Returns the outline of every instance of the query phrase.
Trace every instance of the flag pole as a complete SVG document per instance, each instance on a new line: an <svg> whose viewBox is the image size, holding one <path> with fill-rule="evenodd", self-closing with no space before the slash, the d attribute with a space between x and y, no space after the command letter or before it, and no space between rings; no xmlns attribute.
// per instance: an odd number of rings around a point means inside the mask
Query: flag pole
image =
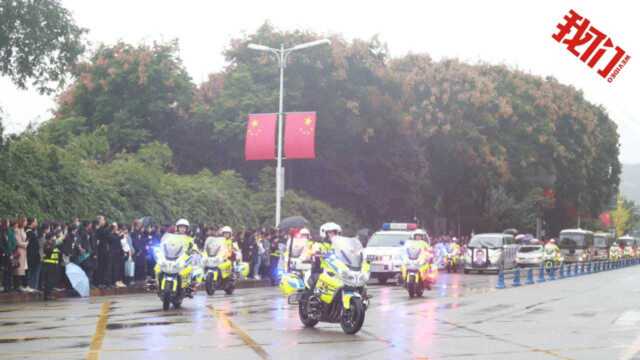
<svg viewBox="0 0 640 360"><path fill-rule="evenodd" d="M277 153L276 185L276 205L275 224L277 228L281 219L281 200L283 195L282 192L285 189L282 189L282 140L283 118L283 107L284 85L284 78L285 56L284 45L282 44L279 52L280 78L279 104L278 123Z"/></svg>
<svg viewBox="0 0 640 360"><path fill-rule="evenodd" d="M278 125L277 152L276 187L276 213L275 220L276 228L279 224L281 219L281 200L283 196L284 190L282 174L282 138L283 120L284 75L284 70L288 56L291 52L325 44L331 44L330 40L326 39L322 39L297 45L287 49L285 49L282 43L280 49L271 48L266 46L252 43L248 44L248 48L259 51L271 52L278 57L280 68L280 87L279 102Z"/></svg>

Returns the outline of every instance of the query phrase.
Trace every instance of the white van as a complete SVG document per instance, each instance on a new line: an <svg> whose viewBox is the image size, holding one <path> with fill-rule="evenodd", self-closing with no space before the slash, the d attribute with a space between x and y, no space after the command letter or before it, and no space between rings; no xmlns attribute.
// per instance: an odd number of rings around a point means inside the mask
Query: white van
<svg viewBox="0 0 640 360"><path fill-rule="evenodd" d="M472 271L477 271L481 273L485 271L499 271L501 268L508 269L516 267L516 255L520 245L515 242L513 235L500 233L487 233L485 234L478 234L473 236L470 241L465 256L464 274L466 274Z"/></svg>

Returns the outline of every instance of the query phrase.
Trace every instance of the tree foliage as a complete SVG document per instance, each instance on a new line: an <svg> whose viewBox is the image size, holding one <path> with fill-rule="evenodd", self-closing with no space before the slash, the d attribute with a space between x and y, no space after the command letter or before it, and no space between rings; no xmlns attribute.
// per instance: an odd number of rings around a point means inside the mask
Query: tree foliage
<svg viewBox="0 0 640 360"><path fill-rule="evenodd" d="M620 196L618 196L616 204L616 209L612 213L612 218L616 233L618 237L625 235L629 229L630 225L631 215L631 210L625 206L624 199Z"/></svg>
<svg viewBox="0 0 640 360"><path fill-rule="evenodd" d="M60 122L55 131L65 134L76 134L86 131L93 131L100 127L105 127L111 149L114 153L122 150L135 151L140 145L153 141L170 142L179 123L184 121L191 105L193 85L177 54L177 42L172 42L167 44L141 45L136 47L122 43L111 46L101 46L88 62L79 65L75 75L79 79L59 97L60 106L53 122ZM53 133L52 141L59 144L65 143L61 137ZM73 129L62 129L69 124Z"/></svg>
<svg viewBox="0 0 640 360"><path fill-rule="evenodd" d="M507 213L519 213L523 230L533 230L536 212L543 211L554 232L574 222L578 216L595 217L617 191L620 170L617 127L603 108L586 102L580 91L549 78L545 79L505 67L485 64L472 65L449 59L435 62L428 55L412 54L394 60L388 56L385 45L377 39L346 41L338 36L332 36L332 47L319 47L291 55L285 75L285 111L314 110L318 111L317 146L318 159L311 161L285 161L288 185L351 211L374 225L389 219L410 219L416 216L429 222L435 217L464 218L464 230L493 230L503 222L503 216L487 222L487 210L499 191L511 199ZM198 123L209 124L211 136L207 146L216 150L207 167L214 169L234 168L248 179L256 178L259 167L241 159L247 113L273 111L277 105L278 68L274 58L247 48L248 43L254 42L276 47L282 42L286 46L317 39L319 35L301 31L281 32L266 24L255 33L232 41L225 54L230 65L197 88L195 99ZM552 204L539 196L546 188L555 194Z"/></svg>
<svg viewBox="0 0 640 360"><path fill-rule="evenodd" d="M143 216L151 216L160 223L171 223L178 218L186 217L195 223L224 224L239 228L257 227L272 224L273 210L271 206L275 197L270 189L265 191L250 186L235 171L224 171L216 175L207 170L191 175L179 175L170 171L173 155L168 145L155 142L144 145L135 153L121 153L108 163L96 162L92 152L72 141L64 148L41 141L40 137L32 133L12 140L0 154L0 163L7 165L0 176L0 217L27 214L41 218L67 221L76 216L89 219L99 214L106 214L110 219L120 222L127 222ZM301 213L317 221L342 218L351 231L357 230L358 223L343 210L333 209L324 203L289 190L285 197L283 214L287 216ZM105 143L106 134L93 133L81 138L89 143Z"/></svg>
<svg viewBox="0 0 640 360"><path fill-rule="evenodd" d="M552 234L567 226L575 226L576 218L595 218L617 193L620 171L617 128L604 109L585 100L581 92L552 78L543 78L505 67L486 64L467 64L454 59L435 61L425 54L414 54L392 59L380 39L348 41L334 34L331 46L309 48L291 55L285 73L285 111L315 110L318 114L316 137L318 159L312 160L285 160L287 189L284 208L311 217L357 223L360 218L373 227L384 221L419 218L428 225L437 217L460 223L462 231L493 231L512 226L533 232L536 215L544 215ZM112 189L121 194L117 201L127 201L135 213L151 212L170 219L175 208L199 218L243 219L256 224L272 222L274 190L272 162L244 162L243 151L247 114L276 111L278 98L278 69L276 60L268 54L247 49L252 42L274 47L289 46L319 38L318 34L300 31L282 32L265 23L257 32L233 40L224 53L229 65L200 85L192 84L179 59L175 43L133 47L124 43L102 47L78 70L78 80L61 96L56 118L40 129L38 136L95 164L91 177L103 182L114 175L124 180ZM237 201L241 208L208 207L204 204L225 204ZM173 192L184 192L185 202L173 201ZM325 203L348 211L353 217L328 207ZM147 164L155 164L146 170L154 179L143 180ZM169 145L172 157L157 147ZM224 191L215 190L224 184L235 184Z"/></svg>
<svg viewBox="0 0 640 360"><path fill-rule="evenodd" d="M74 65L86 48L82 37L86 30L77 26L69 11L62 6L58 0L1 0L0 5L0 74L9 77L19 88L26 88L29 84L42 93L52 93L56 88L51 83L56 83L60 88L65 82L65 76Z"/></svg>

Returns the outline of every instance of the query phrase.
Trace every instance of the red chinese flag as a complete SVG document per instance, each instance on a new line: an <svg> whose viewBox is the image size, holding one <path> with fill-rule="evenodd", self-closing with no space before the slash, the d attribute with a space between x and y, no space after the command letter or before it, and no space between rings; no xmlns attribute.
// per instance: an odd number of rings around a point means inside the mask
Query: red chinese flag
<svg viewBox="0 0 640 360"><path fill-rule="evenodd" d="M286 114L284 145L284 156L288 159L315 159L315 136L316 112L292 112Z"/></svg>
<svg viewBox="0 0 640 360"><path fill-rule="evenodd" d="M249 114L245 143L245 160L271 160L275 159L275 139L277 119L277 114L273 113L268 114Z"/></svg>

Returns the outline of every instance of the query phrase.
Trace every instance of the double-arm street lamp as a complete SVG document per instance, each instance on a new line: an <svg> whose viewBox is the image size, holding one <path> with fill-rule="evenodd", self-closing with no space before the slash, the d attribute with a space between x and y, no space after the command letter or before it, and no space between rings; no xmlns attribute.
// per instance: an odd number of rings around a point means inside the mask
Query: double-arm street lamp
<svg viewBox="0 0 640 360"><path fill-rule="evenodd" d="M283 179L282 166L282 143L283 121L284 74L284 70L288 56L295 51L325 44L330 44L330 40L326 39L322 39L297 45L290 48L285 49L283 44L279 49L272 48L262 45L250 43L247 48L259 51L270 52L276 55L278 59L280 68L280 86L279 101L278 124L277 151L276 188L276 208L275 223L277 227L281 219L281 199L284 194L284 186L282 186Z"/></svg>

